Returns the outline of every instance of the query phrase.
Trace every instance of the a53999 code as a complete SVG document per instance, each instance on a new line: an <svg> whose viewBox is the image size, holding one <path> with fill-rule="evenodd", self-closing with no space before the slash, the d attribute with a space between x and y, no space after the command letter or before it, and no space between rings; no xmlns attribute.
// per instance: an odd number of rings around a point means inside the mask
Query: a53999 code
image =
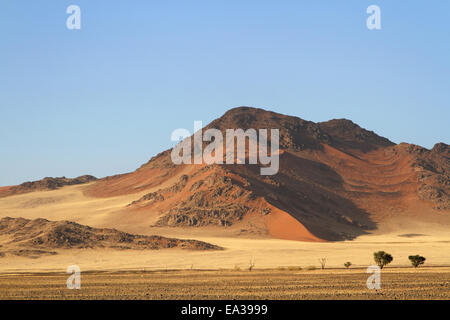
<svg viewBox="0 0 450 320"><path fill-rule="evenodd" d="M267 305L247 305L243 304L237 305L238 304L234 305L226 305L225 309L225 313L228 315L263 315L267 314L268 310L268 309Z"/></svg>

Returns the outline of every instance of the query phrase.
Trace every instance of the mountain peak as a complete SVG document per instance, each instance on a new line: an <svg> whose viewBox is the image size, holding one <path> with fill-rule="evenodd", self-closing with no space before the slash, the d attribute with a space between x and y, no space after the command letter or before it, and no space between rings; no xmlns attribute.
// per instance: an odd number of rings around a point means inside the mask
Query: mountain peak
<svg viewBox="0 0 450 320"><path fill-rule="evenodd" d="M394 146L395 144L388 139L380 136L373 132L360 127L359 125L348 119L334 119L327 121L318 123L319 127L324 131L331 136L335 147L346 149L358 149L364 152L372 150L379 147L385 147Z"/></svg>
<svg viewBox="0 0 450 320"><path fill-rule="evenodd" d="M447 144L441 142L435 144L431 151L435 153L437 153L447 157L448 158L450 158L450 146Z"/></svg>
<svg viewBox="0 0 450 320"><path fill-rule="evenodd" d="M246 130L251 128L256 129L280 129L280 146L284 148L301 150L305 148L316 149L320 148L322 143L328 144L346 151L355 150L366 152L382 147L387 147L395 145L393 142L361 127L350 120L346 119L335 119L324 122L317 123L299 118L299 117L286 115L270 111L264 109L245 106L241 106L227 111L224 115L210 123L206 128L215 128L221 130L240 128Z"/></svg>

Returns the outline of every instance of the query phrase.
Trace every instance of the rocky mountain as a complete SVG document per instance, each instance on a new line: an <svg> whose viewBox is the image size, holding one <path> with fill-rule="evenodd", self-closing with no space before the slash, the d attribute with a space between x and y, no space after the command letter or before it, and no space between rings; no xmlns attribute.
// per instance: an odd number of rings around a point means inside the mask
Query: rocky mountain
<svg viewBox="0 0 450 320"><path fill-rule="evenodd" d="M219 235L222 230L231 230L235 236L258 236L310 241L333 241L350 239L400 223L424 222L450 226L450 168L449 145L440 142L431 150L407 143L396 144L345 119L338 119L317 123L257 108L241 107L232 109L206 126L203 130L214 128L225 134L227 129L279 129L279 171L276 175L266 176L260 174L261 164L187 164L175 165L171 159L171 149L156 155L134 172L100 179L84 188L84 194L90 198L136 197L124 206L116 216L115 223L129 222L131 218L152 228L185 228L192 230L215 229Z"/></svg>

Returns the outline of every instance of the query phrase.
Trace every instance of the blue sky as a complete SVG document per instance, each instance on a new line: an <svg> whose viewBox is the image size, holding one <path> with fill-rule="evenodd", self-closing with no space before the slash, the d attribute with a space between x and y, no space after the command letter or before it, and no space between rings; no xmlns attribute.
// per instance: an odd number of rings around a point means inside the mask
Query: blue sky
<svg viewBox="0 0 450 320"><path fill-rule="evenodd" d="M314 121L324 121L334 118L347 118L396 142L410 142L430 148L438 141L449 143L450 95L450 1L380 1L376 0L318 1L235 1L108 1L102 0L42 1L2 0L0 8L0 185L9 185L50 176L74 176L92 174L100 177L133 170L157 153L172 146L169 134L178 127L192 129L194 120L201 120L206 124L233 107L244 105L260 107ZM382 30L370 31L366 28L366 8L372 4L380 5ZM66 9L71 3L81 7L81 30L68 30Z"/></svg>

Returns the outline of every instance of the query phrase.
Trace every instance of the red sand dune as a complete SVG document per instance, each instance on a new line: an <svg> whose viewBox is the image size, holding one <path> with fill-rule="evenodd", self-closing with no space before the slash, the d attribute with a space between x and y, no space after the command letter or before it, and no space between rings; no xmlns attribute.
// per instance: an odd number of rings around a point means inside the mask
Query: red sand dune
<svg viewBox="0 0 450 320"><path fill-rule="evenodd" d="M276 238L289 240L308 241L323 241L312 234L299 221L294 218L288 213L271 206L272 211L270 215L266 216L265 218L270 235Z"/></svg>

